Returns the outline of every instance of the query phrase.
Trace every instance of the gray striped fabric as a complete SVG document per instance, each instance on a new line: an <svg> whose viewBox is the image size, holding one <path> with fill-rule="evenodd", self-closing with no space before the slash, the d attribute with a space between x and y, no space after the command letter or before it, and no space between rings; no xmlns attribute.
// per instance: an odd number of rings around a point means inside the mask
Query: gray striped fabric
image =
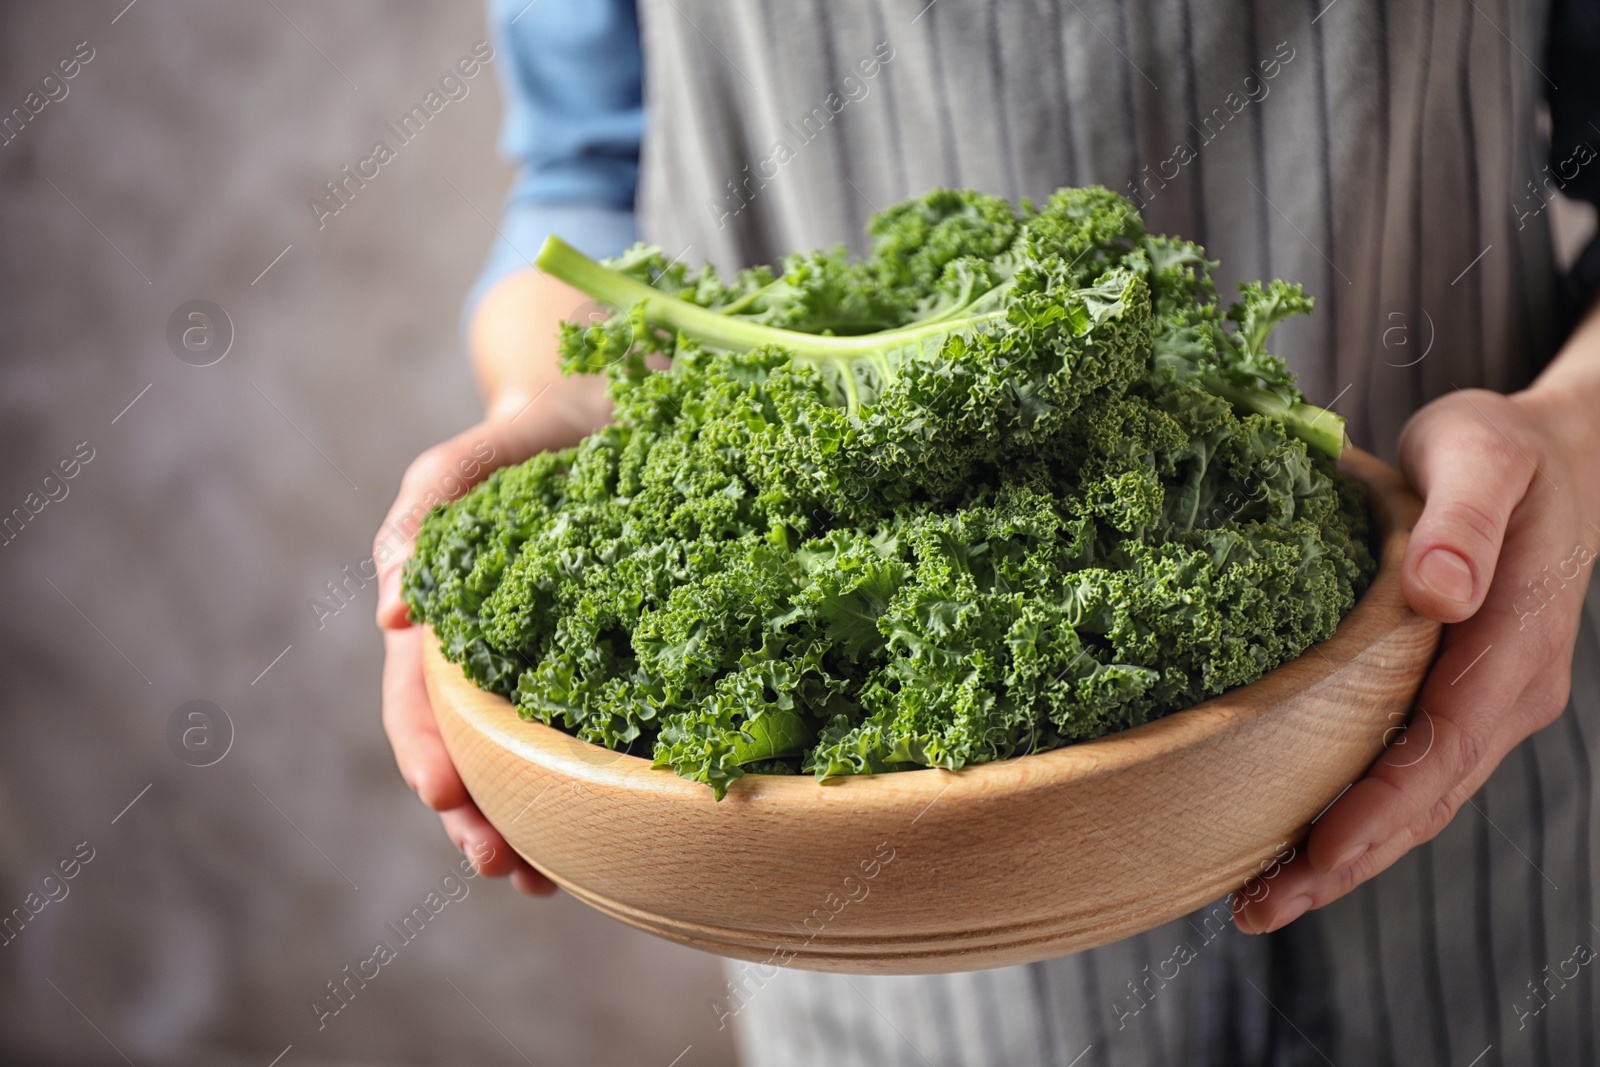
<svg viewBox="0 0 1600 1067"><path fill-rule="evenodd" d="M1527 190L1544 166L1535 127L1546 5L1518 0L1313 0L1307 3L1168 0L867 0L849 5L818 0L641 0L649 117L639 198L642 231L673 253L729 268L832 242L857 242L872 210L943 183L1041 199L1059 185L1097 182L1137 197L1151 228L1198 239L1223 263L1222 280L1280 276L1303 282L1320 300L1316 317L1285 325L1277 339L1313 400L1347 415L1356 442L1392 457L1400 428L1419 405L1459 385L1511 390L1530 380L1553 346L1553 267L1547 224ZM788 972L762 985L734 1017L750 1067L802 1064L1120 1064L1565 1065L1594 1063L1600 983L1588 968L1535 1001L1529 989L1600 937L1594 914L1594 740L1600 733L1600 599L1590 596L1568 715L1514 752L1446 832L1366 887L1277 935L1250 939L1196 916L1112 946L1029 967L928 978L860 978ZM1169 983L1151 979L1183 944L1193 956Z"/></svg>

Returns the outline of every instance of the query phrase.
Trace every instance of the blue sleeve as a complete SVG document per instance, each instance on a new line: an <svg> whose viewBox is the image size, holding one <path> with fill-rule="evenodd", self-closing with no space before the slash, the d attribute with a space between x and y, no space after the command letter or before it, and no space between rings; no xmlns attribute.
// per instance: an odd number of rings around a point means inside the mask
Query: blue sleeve
<svg viewBox="0 0 1600 1067"><path fill-rule="evenodd" d="M617 255L634 240L634 206L643 123L640 43L635 0L489 0L489 20L498 50L497 65L505 106L499 153L518 167L487 262L467 299L463 321L467 322L484 294L504 277L530 266L545 236L555 232L592 256Z"/></svg>

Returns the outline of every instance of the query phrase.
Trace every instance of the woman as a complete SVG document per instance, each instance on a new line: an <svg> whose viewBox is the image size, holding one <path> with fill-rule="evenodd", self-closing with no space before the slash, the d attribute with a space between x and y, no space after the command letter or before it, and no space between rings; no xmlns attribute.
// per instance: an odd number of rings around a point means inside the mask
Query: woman
<svg viewBox="0 0 1600 1067"><path fill-rule="evenodd" d="M1136 200L1150 229L1200 240L1232 279L1280 276L1304 282L1320 308L1279 337L1312 400L1346 414L1354 441L1398 461L1427 502L1405 562L1404 591L1415 610L1449 625L1409 733L1319 819L1306 846L1238 916L1238 931L1205 940L1185 921L1063 960L975 974L879 980L787 972L729 1010L748 1063L1111 1064L1181 1063L1556 1064L1596 1063L1595 862L1593 761L1600 743L1600 602L1584 603L1600 520L1600 316L1591 312L1564 338L1546 212L1552 189L1593 199L1600 187L1595 12L1530 0L1455 5L1419 0L1199 4L1186 0L884 0L858 5L768 0L732 7L707 0L518 0L493 6L509 69L505 150L523 166L491 262L469 305L470 349L489 405L484 422L417 459L390 517L402 516L482 441L505 463L572 442L606 417L598 383L556 374L553 325L587 303L527 263L545 233L558 231L593 254L616 254L637 234L681 256L730 268L859 237L871 211L940 184L1041 199L1059 185L1101 183ZM470 802L439 741L420 676L418 631L408 627L390 561L378 611L388 644L384 717L402 772L461 847L494 850L488 869L533 894L554 889L512 854ZM1548 97L1555 125L1549 163L1535 150L1535 109ZM1569 307L1593 304L1578 272Z"/></svg>

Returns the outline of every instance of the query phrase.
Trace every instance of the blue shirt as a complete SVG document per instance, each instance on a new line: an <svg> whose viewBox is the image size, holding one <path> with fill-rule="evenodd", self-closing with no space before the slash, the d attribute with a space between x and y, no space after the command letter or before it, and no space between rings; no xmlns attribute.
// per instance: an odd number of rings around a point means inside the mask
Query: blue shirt
<svg viewBox="0 0 1600 1067"><path fill-rule="evenodd" d="M489 18L497 50L497 66L506 107L499 145L500 154L518 167L486 265L468 296L465 313L468 320L487 289L515 271L529 269L545 237L554 232L593 257L616 256L635 240L634 207L644 118L638 21L634 0L489 0Z"/></svg>

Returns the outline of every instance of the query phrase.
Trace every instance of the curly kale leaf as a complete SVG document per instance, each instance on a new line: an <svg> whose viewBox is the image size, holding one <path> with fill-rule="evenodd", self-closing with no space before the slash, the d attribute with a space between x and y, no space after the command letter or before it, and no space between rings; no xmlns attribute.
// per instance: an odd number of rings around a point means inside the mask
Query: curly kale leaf
<svg viewBox="0 0 1600 1067"><path fill-rule="evenodd" d="M641 246L602 266L553 241L540 263L616 310L562 328L561 348L568 370L607 374L615 420L576 446L502 471L425 520L405 576L406 603L476 683L511 697L519 713L705 783L720 797L742 774L811 773L821 778L1004 759L1123 730L1252 680L1331 635L1374 571L1361 490L1332 466L1344 433L1337 417L1305 404L1284 361L1265 348L1273 325L1311 302L1284 282L1245 286L1237 304L1220 307L1203 249L1146 231L1131 204L1102 189L1061 190L1040 208L947 189L896 206L871 222L872 252L858 261L838 250L804 253L724 279Z"/></svg>

